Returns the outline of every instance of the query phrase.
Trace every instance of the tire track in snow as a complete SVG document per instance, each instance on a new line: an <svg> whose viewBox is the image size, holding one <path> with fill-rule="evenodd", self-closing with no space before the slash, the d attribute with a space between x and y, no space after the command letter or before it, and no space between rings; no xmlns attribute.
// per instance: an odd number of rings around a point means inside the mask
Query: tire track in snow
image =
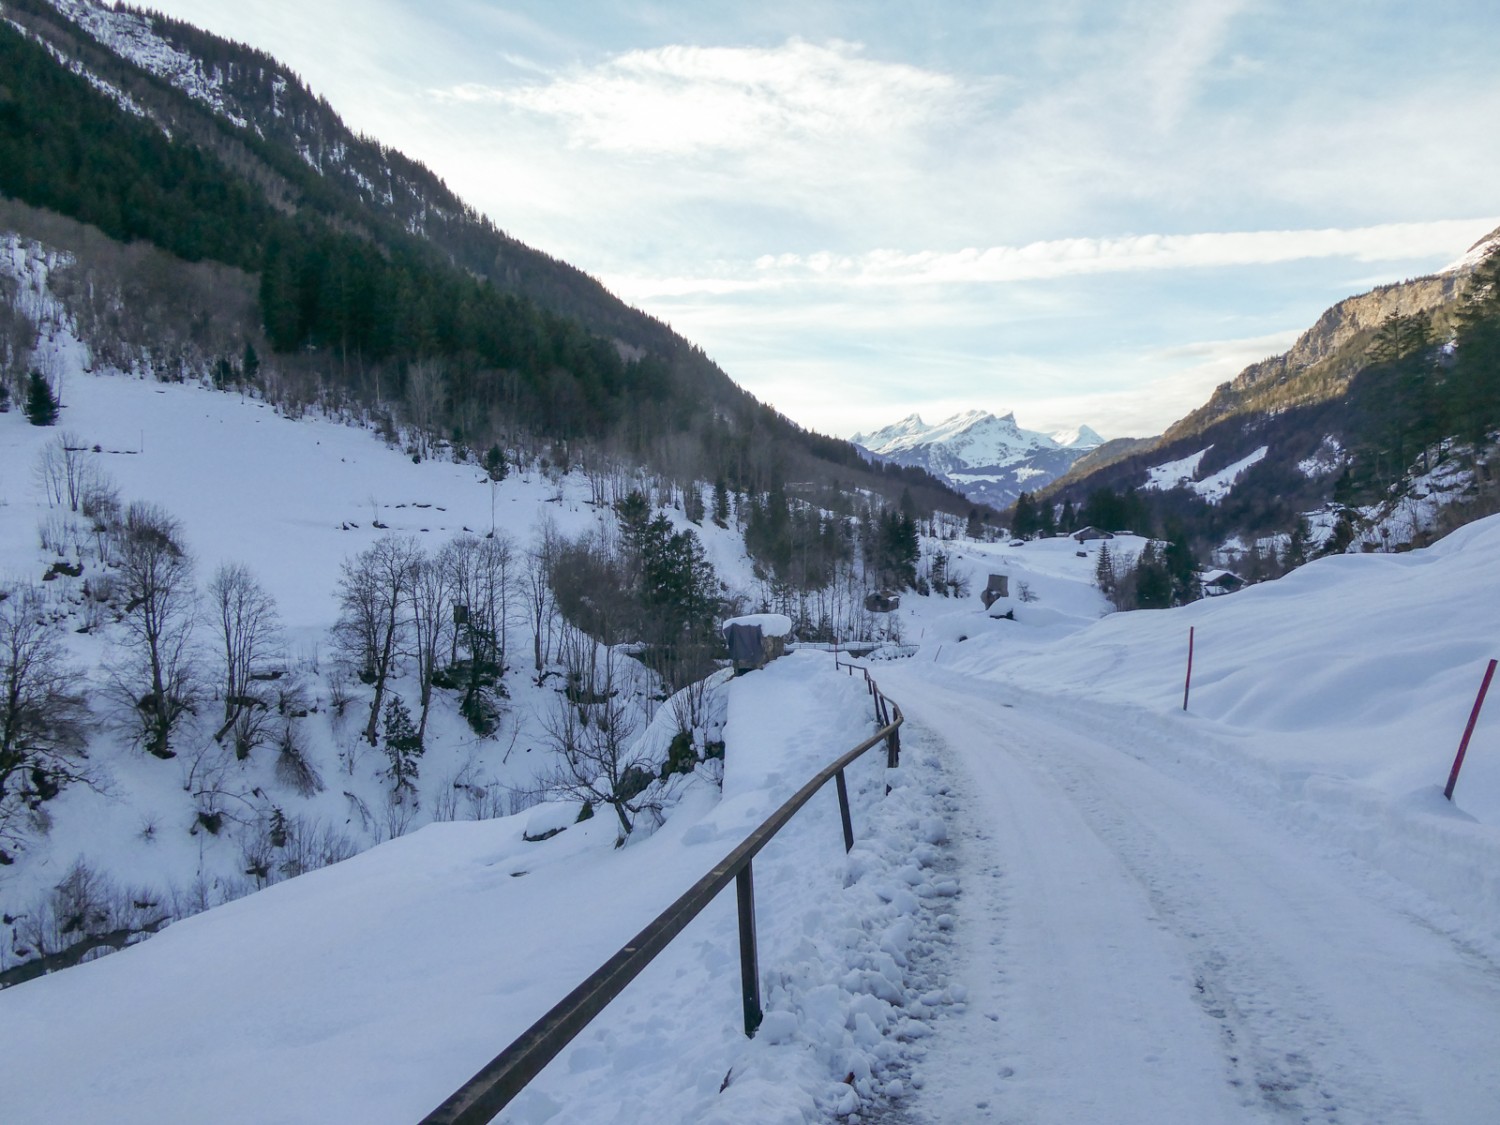
<svg viewBox="0 0 1500 1125"><path fill-rule="evenodd" d="M1299 980L1298 968L1254 935L1212 890L1219 875L1164 842L1156 828L1136 811L1112 801L1074 761L1056 758L1046 766L1082 809L1092 828L1111 848L1141 886L1166 927L1185 945L1193 965L1193 998L1208 1017L1218 1022L1231 1085L1252 1105L1257 1100L1281 1119L1325 1125L1370 1121L1397 1123L1422 1121L1415 1107L1399 1094L1381 1088L1383 1081L1375 1061L1349 1045L1348 1031L1318 995L1315 982Z"/></svg>
<svg viewBox="0 0 1500 1125"><path fill-rule="evenodd" d="M937 681L917 666L887 679L908 714L949 742L955 776L966 774L965 823L955 834L966 873L959 950L976 992L962 1027L942 1026L927 1069L967 1095L927 1092L918 1102L938 1122L963 1109L975 1121L1271 1120L1346 1125L1358 1122L1489 1122L1500 1090L1480 1046L1500 1033L1500 974L1491 962L1380 890L1380 879L1362 878L1357 862L1337 863L1244 810L1243 795L1205 793L1157 768L1203 752L1158 717L1073 705L974 681L956 690L952 675ZM1068 1040L1067 1021L1092 1018L1116 1025L1119 1053L1139 1052L1141 1023L1163 1038L1164 1056L1140 1058L1146 1082L1095 1064L1066 1040L1037 1050L1022 1029ZM1041 957L1050 913L1052 929L1094 925L1093 942L1059 931L1057 954L1086 976L1105 963L1149 982L1105 981L1092 1014L1085 996ZM1058 901L1047 885L1062 878L1109 904L1113 915ZM1212 1068L1232 1099L1227 1107L1202 1089L1203 1035L1214 1041ZM1113 1108L1087 1095L1092 1082L1114 1097ZM1121 1110L1120 1096L1158 1100ZM1151 1076L1177 1079L1163 1088Z"/></svg>

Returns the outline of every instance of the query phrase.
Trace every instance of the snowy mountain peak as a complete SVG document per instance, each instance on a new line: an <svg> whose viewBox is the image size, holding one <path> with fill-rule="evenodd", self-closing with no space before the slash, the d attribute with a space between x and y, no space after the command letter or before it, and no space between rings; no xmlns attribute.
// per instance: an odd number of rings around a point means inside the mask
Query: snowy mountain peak
<svg viewBox="0 0 1500 1125"><path fill-rule="evenodd" d="M1471 270L1492 254L1500 251L1500 228L1497 228L1473 244L1463 256L1443 269L1441 273L1455 273Z"/></svg>
<svg viewBox="0 0 1500 1125"><path fill-rule="evenodd" d="M1073 429L1055 432L1050 436L1060 446L1081 451L1090 450L1104 444L1105 439L1090 427L1086 425L1081 425Z"/></svg>
<svg viewBox="0 0 1500 1125"><path fill-rule="evenodd" d="M971 498L1003 507L1014 501L1021 490L1041 487L1067 470L1079 455L1103 443L1098 434L1085 425L1055 436L1022 428L1011 411L999 416L981 409L970 409L929 427L915 414L869 435L856 435L853 441L876 455L901 464L920 466L943 478Z"/></svg>
<svg viewBox="0 0 1500 1125"><path fill-rule="evenodd" d="M918 413L912 413L899 421L868 434L856 433L850 440L855 444L873 451L878 451L897 442L927 433L932 428L926 424Z"/></svg>

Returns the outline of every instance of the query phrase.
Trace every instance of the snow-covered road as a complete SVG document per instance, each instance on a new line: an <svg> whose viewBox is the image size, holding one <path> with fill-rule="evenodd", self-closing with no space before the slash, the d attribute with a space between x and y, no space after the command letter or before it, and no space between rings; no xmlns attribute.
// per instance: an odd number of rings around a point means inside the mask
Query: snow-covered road
<svg viewBox="0 0 1500 1125"><path fill-rule="evenodd" d="M881 670L881 684L906 710L911 740L941 742L960 807L953 834L964 882L954 973L969 989L967 1010L940 1024L908 1112L916 1122L1155 1123L1246 1121L1481 1123L1498 1120L1500 1076L1490 1053L1500 1037L1500 969L1492 956L1447 929L1417 893L1312 836L1290 830L1260 800L1208 768L1210 734L1188 717L1153 715L1023 692L921 662Z"/></svg>

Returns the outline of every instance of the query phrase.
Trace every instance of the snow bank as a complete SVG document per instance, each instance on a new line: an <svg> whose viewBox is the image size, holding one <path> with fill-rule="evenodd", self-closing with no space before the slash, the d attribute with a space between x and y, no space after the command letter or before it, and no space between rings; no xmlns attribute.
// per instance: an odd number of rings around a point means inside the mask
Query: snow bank
<svg viewBox="0 0 1500 1125"><path fill-rule="evenodd" d="M645 840L615 850L613 821L597 816L537 844L522 838L540 812L484 822L433 825L346 861L176 924L156 939L113 956L0 993L0 1052L7 1060L6 1121L106 1120L411 1121L426 1113L643 926L830 758L874 729L864 680L843 675L825 654L796 655L729 685L723 794L695 779L661 829ZM819 794L755 862L765 1026L752 1042L741 1032L734 896L724 893L514 1104L503 1121L807 1122L850 1110L872 1095L899 1096L905 1066L932 1015L962 996L924 983L918 962L958 884L937 869L944 829L934 796L941 779L921 752L888 777L878 750L850 770L857 847L845 857L833 789ZM87 1059L88 1082L77 1081L79 1059Z"/></svg>
<svg viewBox="0 0 1500 1125"><path fill-rule="evenodd" d="M1452 807L1440 795L1489 658L1500 657L1500 598L1495 597L1495 560L1500 557L1500 516L1463 527L1431 548L1400 554L1364 554L1322 558L1274 582L1175 610L1114 614L1092 624L997 632L968 620L972 634L963 645L946 644L937 659L956 670L1006 683L1097 716L1102 734L1134 745L1132 714L1153 713L1190 734L1200 748L1187 769L1213 772L1295 825L1360 855L1461 913L1500 933L1500 888L1492 876L1500 861L1500 698L1492 694L1477 726ZM1190 710L1181 712L1189 627L1196 636ZM928 633L955 629L951 616L927 622ZM1153 753L1149 734L1138 752Z"/></svg>

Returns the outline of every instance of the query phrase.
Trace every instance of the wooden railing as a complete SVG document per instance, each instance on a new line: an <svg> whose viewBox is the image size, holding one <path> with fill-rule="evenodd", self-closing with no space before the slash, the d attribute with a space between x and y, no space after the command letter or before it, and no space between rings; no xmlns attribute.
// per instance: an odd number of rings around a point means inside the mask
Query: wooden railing
<svg viewBox="0 0 1500 1125"><path fill-rule="evenodd" d="M884 697L865 668L839 663L838 667L862 671L873 702L879 730L814 776L729 854L599 968L427 1116L423 1125L488 1123L628 985L733 879L736 884L743 1012L745 1035L753 1037L762 1020L754 909L752 859L831 778L836 782L846 852L853 847L854 837L844 770L876 745L886 743L888 769L899 765L899 729L904 720L899 707Z"/></svg>

